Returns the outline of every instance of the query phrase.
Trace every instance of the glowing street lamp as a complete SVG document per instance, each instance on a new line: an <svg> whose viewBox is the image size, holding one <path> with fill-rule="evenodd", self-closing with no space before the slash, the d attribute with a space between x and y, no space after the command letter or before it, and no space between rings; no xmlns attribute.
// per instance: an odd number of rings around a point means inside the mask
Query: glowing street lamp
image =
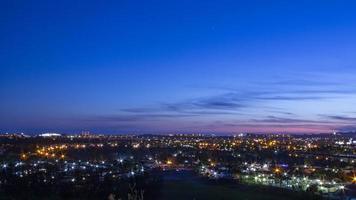
<svg viewBox="0 0 356 200"><path fill-rule="evenodd" d="M277 168L275 168L274 172L277 174L281 173L281 169Z"/></svg>

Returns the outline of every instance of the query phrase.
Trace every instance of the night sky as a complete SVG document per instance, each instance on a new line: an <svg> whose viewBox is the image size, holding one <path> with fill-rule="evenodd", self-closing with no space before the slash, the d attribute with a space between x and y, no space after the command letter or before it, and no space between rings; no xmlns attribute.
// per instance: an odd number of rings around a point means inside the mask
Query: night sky
<svg viewBox="0 0 356 200"><path fill-rule="evenodd" d="M54 1L2 0L0 6L0 133L11 132L40 133L50 131L73 133L88 130L97 133L190 133L194 132L219 134L246 132L271 133L283 132L294 133L329 133L333 131L348 131L356 129L356 1L334 0L308 1L262 0L231 1L187 0L138 1L132 0L98 1Z"/></svg>

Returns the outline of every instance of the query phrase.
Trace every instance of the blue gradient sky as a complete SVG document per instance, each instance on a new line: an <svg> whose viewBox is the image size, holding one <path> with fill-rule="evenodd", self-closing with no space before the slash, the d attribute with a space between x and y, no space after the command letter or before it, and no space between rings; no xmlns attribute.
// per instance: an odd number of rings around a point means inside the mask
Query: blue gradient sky
<svg viewBox="0 0 356 200"><path fill-rule="evenodd" d="M0 68L0 132L22 131L32 133L50 131L77 132L84 130L100 133L204 132L209 133L263 132L319 133L336 130L345 131L356 130L356 1L303 1L190 1L74 1L13 1L7 0L0 3Z"/></svg>

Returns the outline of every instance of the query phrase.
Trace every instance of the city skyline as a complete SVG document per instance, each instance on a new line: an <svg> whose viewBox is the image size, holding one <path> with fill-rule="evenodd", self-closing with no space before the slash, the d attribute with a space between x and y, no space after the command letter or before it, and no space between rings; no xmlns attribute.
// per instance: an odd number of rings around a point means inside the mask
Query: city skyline
<svg viewBox="0 0 356 200"><path fill-rule="evenodd" d="M291 1L218 1L156 1L151 3L136 1L114 1L101 4L66 1L58 2L21 2L1 2L0 12L2 29L0 40L3 47L0 54L0 91L1 95L0 114L0 132L16 132L35 133L51 131L72 133L87 130L96 133L143 133L196 132L220 134L242 132L267 133L329 133L335 131L356 131L356 69L355 65L356 57L356 3L352 1L308 1L295 3Z"/></svg>

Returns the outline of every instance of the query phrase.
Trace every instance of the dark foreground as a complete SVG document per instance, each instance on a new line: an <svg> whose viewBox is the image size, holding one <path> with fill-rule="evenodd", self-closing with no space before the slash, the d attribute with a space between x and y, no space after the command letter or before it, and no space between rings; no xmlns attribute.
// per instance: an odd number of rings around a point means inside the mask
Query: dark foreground
<svg viewBox="0 0 356 200"><path fill-rule="evenodd" d="M178 172L170 171L165 173L163 180L163 183L158 200L180 200L184 199L191 200L258 200L283 200L287 199L294 200L318 199L317 197L304 193L300 193L274 188L247 186L239 185L235 183L230 183L222 181L216 182L218 181L206 180L202 179L196 176L190 171L184 171Z"/></svg>
<svg viewBox="0 0 356 200"><path fill-rule="evenodd" d="M305 193L301 193L275 188L255 186L248 186L230 182L224 181L207 180L198 176L192 171L183 170L183 171L170 170L168 171L158 171L153 173L148 176L144 176L140 178L123 180L119 183L114 184L109 182L102 184L95 184L83 186L75 185L62 185L54 188L44 184L37 187L28 187L26 183L15 185L11 188L0 191L0 200L58 200L97 199L124 200L129 199L127 194L132 194L131 186L135 185L134 191L139 193L143 192L144 200L237 200L283 200L287 199L294 200L299 200L318 199L318 197ZM133 198L132 200L143 200L139 198ZM110 194L114 194L109 199Z"/></svg>

